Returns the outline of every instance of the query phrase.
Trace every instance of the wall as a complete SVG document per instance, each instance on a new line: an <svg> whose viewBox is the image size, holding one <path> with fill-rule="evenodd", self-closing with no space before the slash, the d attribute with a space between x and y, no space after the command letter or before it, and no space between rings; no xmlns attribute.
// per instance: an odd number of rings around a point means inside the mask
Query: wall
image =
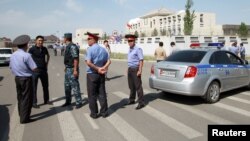
<svg viewBox="0 0 250 141"><path fill-rule="evenodd" d="M167 37L161 36L163 37L145 37L143 43L141 43L141 38L138 38L137 41L137 45L143 49L143 51L144 55L148 55L153 56L154 54L155 49L158 47L158 42L161 41L164 43L164 47L166 50L167 54L169 53L171 49L170 46L170 42L174 41L175 43L176 41L176 47L178 47L180 49L190 49L190 44L196 42L204 43L207 42L221 42L225 40L225 47L230 47L233 42L236 41L239 43L243 42L246 49L246 55L249 56L250 56L250 38L242 39L238 37L234 36L223 36L219 37L203 36L197 37L199 36L192 36L190 39L190 36L177 36ZM127 53L129 48L127 44L125 39L123 39L121 43L116 43L110 42L111 51L115 53ZM82 43L80 47L82 48L80 49L85 49L89 46L85 43ZM99 44L102 45L103 41L99 41ZM150 43L150 40L147 38L151 38L152 39ZM197 39L198 41L195 40Z"/></svg>

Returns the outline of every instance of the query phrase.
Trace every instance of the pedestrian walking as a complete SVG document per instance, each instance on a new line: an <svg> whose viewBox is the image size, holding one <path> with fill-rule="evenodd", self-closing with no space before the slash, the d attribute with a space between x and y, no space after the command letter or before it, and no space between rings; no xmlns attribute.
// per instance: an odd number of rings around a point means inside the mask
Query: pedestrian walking
<svg viewBox="0 0 250 141"><path fill-rule="evenodd" d="M242 43L240 43L240 56L242 60L245 60L245 51L246 53L245 48L243 43Z"/></svg>
<svg viewBox="0 0 250 141"><path fill-rule="evenodd" d="M128 105L136 103L135 102L136 94L137 92L138 98L138 105L136 108L137 110L143 108L145 105L143 96L144 96L142 85L141 77L142 73L143 61L143 53L142 49L138 47L135 43L135 38L136 40L137 36L132 34L128 34L124 37L127 38L129 47L128 58L128 74L127 72L128 79L128 83L130 91L130 94L128 103L127 103Z"/></svg>
<svg viewBox="0 0 250 141"><path fill-rule="evenodd" d="M64 54L65 73L65 82L64 80L65 90L66 102L61 106L64 107L70 105L71 105L71 93L73 90L73 95L75 96L76 104L76 109L77 109L83 106L83 102L80 91L80 87L78 79L79 77L79 49L72 41L72 33L65 33L64 36L64 41L66 45L65 56Z"/></svg>
<svg viewBox="0 0 250 141"><path fill-rule="evenodd" d="M159 46L155 49L155 53L154 54L157 61L158 62L165 60L166 56L166 52L164 48L163 47L163 42L159 42Z"/></svg>
<svg viewBox="0 0 250 141"><path fill-rule="evenodd" d="M43 90L44 105L45 104L49 104L49 90L48 71L48 65L50 57L49 53L46 47L43 46L44 41L44 37L40 35L38 37L37 35L35 42L36 44L29 49L29 53L30 53L37 66L38 70L37 71L33 73L32 77L33 81L33 108L39 108L39 106L37 104L37 90L38 80L39 78L42 84Z"/></svg>
<svg viewBox="0 0 250 141"><path fill-rule="evenodd" d="M58 44L56 42L53 46L54 56L57 56L57 52Z"/></svg>
<svg viewBox="0 0 250 141"><path fill-rule="evenodd" d="M65 47L63 43L62 42L60 47L61 49L61 56L64 56Z"/></svg>
<svg viewBox="0 0 250 141"><path fill-rule="evenodd" d="M106 91L105 84L105 74L107 70L107 69L111 62L109 58L109 56L107 52L104 48L97 44L98 40L99 37L95 34L88 32L87 31L88 38L88 42L89 48L87 49L85 61L87 65L87 88L89 103L90 113L90 117L94 118L94 119L99 117L100 116L104 117L104 118L108 116L108 108ZM97 100L98 98L101 108L100 107L100 112L98 115L98 109Z"/></svg>
<svg viewBox="0 0 250 141"><path fill-rule="evenodd" d="M20 123L23 124L28 123L34 121L34 120L30 118L33 97L32 76L33 71L36 71L37 67L30 54L26 52L28 48L28 42L30 41L30 37L27 35L21 35L14 39L13 44L17 45L18 49L17 51L13 53L10 59L10 68L12 72L15 77L16 88L17 94L18 106L18 110L20 118Z"/></svg>
<svg viewBox="0 0 250 141"><path fill-rule="evenodd" d="M109 46L108 40L104 40L104 46L107 52L108 52L109 58L110 60L111 53L110 44ZM108 67L105 74L105 80L109 81L110 79L110 77L109 79L107 75L108 73Z"/></svg>

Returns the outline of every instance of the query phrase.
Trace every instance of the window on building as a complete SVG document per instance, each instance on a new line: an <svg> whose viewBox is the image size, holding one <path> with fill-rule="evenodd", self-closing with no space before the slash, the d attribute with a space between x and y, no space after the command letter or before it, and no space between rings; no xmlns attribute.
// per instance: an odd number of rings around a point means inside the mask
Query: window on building
<svg viewBox="0 0 250 141"><path fill-rule="evenodd" d="M203 14L200 14L200 22L203 23Z"/></svg>
<svg viewBox="0 0 250 141"><path fill-rule="evenodd" d="M164 23L166 26L167 23L167 19L165 17L164 19Z"/></svg>
<svg viewBox="0 0 250 141"><path fill-rule="evenodd" d="M153 21L153 25L155 25L155 18Z"/></svg>
<svg viewBox="0 0 250 141"><path fill-rule="evenodd" d="M162 25L162 19L158 20L160 21L160 25Z"/></svg>

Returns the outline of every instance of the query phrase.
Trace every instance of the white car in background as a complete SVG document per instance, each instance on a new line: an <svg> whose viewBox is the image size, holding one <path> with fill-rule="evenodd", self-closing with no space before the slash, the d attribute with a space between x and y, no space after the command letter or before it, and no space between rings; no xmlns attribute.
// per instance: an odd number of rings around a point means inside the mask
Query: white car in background
<svg viewBox="0 0 250 141"><path fill-rule="evenodd" d="M8 65L10 61L10 58L13 52L13 49L12 48L8 48L2 47L4 48L0 48L0 64L7 64Z"/></svg>

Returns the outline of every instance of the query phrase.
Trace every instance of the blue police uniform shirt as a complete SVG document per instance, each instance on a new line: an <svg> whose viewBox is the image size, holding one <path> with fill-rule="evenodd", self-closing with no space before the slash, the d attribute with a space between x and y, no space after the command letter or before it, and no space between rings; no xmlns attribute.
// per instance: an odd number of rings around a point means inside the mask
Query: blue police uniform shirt
<svg viewBox="0 0 250 141"><path fill-rule="evenodd" d="M139 67L139 63L142 59L143 61L143 53L142 49L138 47L135 45L134 47L129 49L128 56L128 67L135 68L135 67Z"/></svg>
<svg viewBox="0 0 250 141"><path fill-rule="evenodd" d="M229 48L229 52L230 51L235 54L237 55L239 53L239 49L240 48L236 47L233 46Z"/></svg>
<svg viewBox="0 0 250 141"><path fill-rule="evenodd" d="M87 60L85 61L89 60L95 65L99 67L103 67L106 63L108 60L109 56L107 52L104 48L97 44L93 44L92 46L87 49L85 60ZM89 73L97 73L96 70L93 69L87 66L86 70L88 74Z"/></svg>
<svg viewBox="0 0 250 141"><path fill-rule="evenodd" d="M10 60L10 68L12 72L15 76L19 76L28 77L32 75L32 70L36 68L37 68L37 66L36 64L29 53L26 52L22 49L18 49L16 52L11 55Z"/></svg>

